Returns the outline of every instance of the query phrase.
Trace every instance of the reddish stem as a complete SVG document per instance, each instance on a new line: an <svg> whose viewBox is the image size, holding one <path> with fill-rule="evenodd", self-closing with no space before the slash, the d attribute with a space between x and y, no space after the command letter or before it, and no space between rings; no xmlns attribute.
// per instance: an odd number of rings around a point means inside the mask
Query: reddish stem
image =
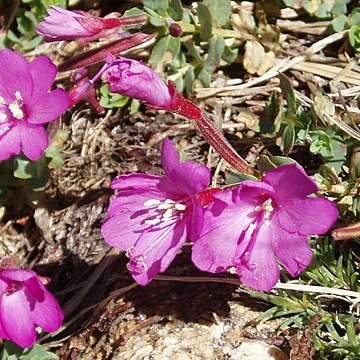
<svg viewBox="0 0 360 360"><path fill-rule="evenodd" d="M341 228L336 229L332 231L331 235L334 240L348 240L360 237L360 222L357 222L353 224L352 225Z"/></svg>
<svg viewBox="0 0 360 360"><path fill-rule="evenodd" d="M128 38L117 40L100 48L91 50L82 54L73 57L65 61L57 67L60 72L76 69L80 67L85 67L104 61L107 54L111 53L115 55L132 48L152 39L155 35L151 34L137 33Z"/></svg>
<svg viewBox="0 0 360 360"><path fill-rule="evenodd" d="M170 111L174 112L195 121L200 131L208 143L218 152L220 156L238 171L249 174L254 174L254 170L235 150L215 125L210 120L206 118L201 109L191 102L183 98L177 91L173 82L170 80L168 85L171 96L171 106Z"/></svg>

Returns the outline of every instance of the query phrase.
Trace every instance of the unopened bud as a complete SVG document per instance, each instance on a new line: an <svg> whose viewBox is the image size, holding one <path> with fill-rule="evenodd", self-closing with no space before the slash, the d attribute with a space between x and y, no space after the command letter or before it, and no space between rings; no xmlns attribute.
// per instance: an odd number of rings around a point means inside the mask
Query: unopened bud
<svg viewBox="0 0 360 360"><path fill-rule="evenodd" d="M176 37L180 37L182 35L183 31L180 25L176 23L171 23L169 27L169 32L171 36Z"/></svg>
<svg viewBox="0 0 360 360"><path fill-rule="evenodd" d="M68 94L70 107L74 106L76 104L80 101L87 96L88 91L90 90L92 86L92 82L87 78L85 78L75 85L73 89L70 90Z"/></svg>

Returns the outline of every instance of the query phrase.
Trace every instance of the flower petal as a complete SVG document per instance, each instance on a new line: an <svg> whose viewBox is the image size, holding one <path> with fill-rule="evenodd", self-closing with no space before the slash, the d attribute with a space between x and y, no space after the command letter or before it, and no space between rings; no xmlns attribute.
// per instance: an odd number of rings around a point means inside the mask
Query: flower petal
<svg viewBox="0 0 360 360"><path fill-rule="evenodd" d="M176 167L179 165L179 156L174 145L173 144L168 138L165 138L162 145L161 154L161 161L162 167L167 175Z"/></svg>
<svg viewBox="0 0 360 360"><path fill-rule="evenodd" d="M0 137L0 160L5 160L11 157L11 156L15 156L19 154L21 150L21 129L17 126L13 126L9 131Z"/></svg>
<svg viewBox="0 0 360 360"><path fill-rule="evenodd" d="M291 233L297 233L305 235L320 234L327 232L336 221L338 217L338 211L336 205L330 201L324 198L308 198L306 199L294 199L288 200L282 205L280 210L277 212L281 226L284 229Z"/></svg>
<svg viewBox="0 0 360 360"><path fill-rule="evenodd" d="M13 268L15 269L5 269L1 270L0 274L2 279L6 279L12 281L16 281L21 282L26 281L32 278L37 276L35 272L31 270L23 269L17 269Z"/></svg>
<svg viewBox="0 0 360 360"><path fill-rule="evenodd" d="M201 235L196 241L192 248L192 260L197 267L201 270L215 273L223 271L233 266L238 245L241 238L253 220L253 217L249 215L253 213L254 205L243 202L239 196L240 192L238 192L239 188L229 191L225 191L214 195L215 198L214 203L205 209L203 231Z"/></svg>
<svg viewBox="0 0 360 360"><path fill-rule="evenodd" d="M280 203L286 199L297 198L303 198L310 194L314 193L319 189L315 183L305 172L300 166L294 163L295 164L284 165L269 171L264 175L263 180L266 183L270 184L274 189L276 194L276 198Z"/></svg>
<svg viewBox="0 0 360 360"><path fill-rule="evenodd" d="M135 190L127 190L119 193L110 205L108 210L110 217L102 224L101 231L107 243L112 246L116 247L121 250L125 251L134 245L135 242L145 230L149 228L149 226L145 220L155 218L158 214L155 208L145 206L145 203L150 200L158 200L163 201L168 198L168 194L155 189L142 189L141 191Z"/></svg>
<svg viewBox="0 0 360 360"><path fill-rule="evenodd" d="M3 328L10 339L18 345L24 348L30 347L36 341L36 333L34 323L30 315L30 306L23 291L19 290L8 296L3 296L1 302L0 315Z"/></svg>
<svg viewBox="0 0 360 360"><path fill-rule="evenodd" d="M50 122L58 118L68 109L69 105L69 100L67 94L64 90L60 89L55 89L54 91L42 93L41 96L37 95L35 100L34 98L29 106L28 104L28 122L35 124L42 124Z"/></svg>
<svg viewBox="0 0 360 360"><path fill-rule="evenodd" d="M36 279L33 281L38 281L39 285L43 292L42 301L35 300L33 306L30 310L32 320L36 325L41 327L44 331L50 332L58 330L61 325L63 318L63 314L56 300L53 295L48 292L42 284ZM27 289L33 297L37 295L32 293L32 287L27 282Z"/></svg>
<svg viewBox="0 0 360 360"><path fill-rule="evenodd" d="M25 156L31 160L38 160L43 154L47 147L49 142L48 135L46 131L42 125L38 126L25 123L20 123L17 127L22 135L20 135L21 141L21 149Z"/></svg>
<svg viewBox="0 0 360 360"><path fill-rule="evenodd" d="M48 91L53 84L57 73L57 69L55 65L48 56L39 56L29 63L29 66L32 78L35 85L33 90L32 97L33 100L40 100L43 95Z"/></svg>
<svg viewBox="0 0 360 360"><path fill-rule="evenodd" d="M275 254L279 261L290 274L292 277L298 276L300 272L304 270L310 263L312 259L312 252L306 236L302 235L295 234L291 234L282 230L279 225L277 228L277 237L276 244L274 244L274 248ZM275 222L275 218L272 220Z"/></svg>
<svg viewBox="0 0 360 360"><path fill-rule="evenodd" d="M0 339L4 339L8 340L10 339L7 333L6 333L4 329L1 321L1 316L0 318Z"/></svg>
<svg viewBox="0 0 360 360"><path fill-rule="evenodd" d="M31 96L33 89L33 81L29 67L29 65L21 54L11 50L6 49L4 50L0 50L0 70L0 96L4 98L9 104L16 99L15 93L19 91L25 103L27 103Z"/></svg>
<svg viewBox="0 0 360 360"><path fill-rule="evenodd" d="M192 162L185 162L183 163L179 163L177 167L175 167L159 185L159 187L171 193L178 194L185 194L191 196L203 191L209 186L210 181L211 173L209 168L203 165Z"/></svg>
<svg viewBox="0 0 360 360"><path fill-rule="evenodd" d="M115 189L122 190L130 188L145 188L156 187L159 183L162 177L154 175L144 174L139 174L135 173L133 174L123 175L119 176L113 180L111 184L111 188L115 190Z"/></svg>
<svg viewBox="0 0 360 360"><path fill-rule="evenodd" d="M162 227L155 230L150 230L143 233L135 244L134 251L131 255L131 259L139 257L143 257L143 261L139 263L132 261L128 264L128 268L132 273L133 277L138 284L142 285L146 285L160 272L165 271L186 241L187 235L185 231L186 220L169 223L164 223Z"/></svg>
<svg viewBox="0 0 360 360"><path fill-rule="evenodd" d="M246 243L252 242L251 250L248 252L244 252L242 256L237 260L236 269L242 283L256 290L263 291L270 291L275 286L280 274L278 265L275 260L273 245L277 238L278 237L277 228L264 222L255 232L249 232L248 236L242 240Z"/></svg>

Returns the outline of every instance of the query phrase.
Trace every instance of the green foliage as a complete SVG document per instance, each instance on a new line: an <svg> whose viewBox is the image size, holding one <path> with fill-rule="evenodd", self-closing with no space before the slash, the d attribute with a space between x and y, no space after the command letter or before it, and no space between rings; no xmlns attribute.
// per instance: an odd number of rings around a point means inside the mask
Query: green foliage
<svg viewBox="0 0 360 360"><path fill-rule="evenodd" d="M358 359L360 352L360 342L358 320L351 312L349 300L345 297L326 295L321 295L309 292L300 293L293 290L278 290L273 294L266 294L254 291L246 291L251 295L271 303L273 306L258 317L258 321L266 321L278 317L286 317L281 326L282 329L288 328L303 329L316 314L322 313L323 315L314 333L314 345L317 352L316 359ZM345 244L340 245L319 237L313 244L314 257L312 262L306 271L302 273L299 279L289 281L284 272L283 276L287 283L325 286L331 288L346 289L358 292L360 287L360 277L356 261L355 250Z"/></svg>
<svg viewBox="0 0 360 360"><path fill-rule="evenodd" d="M50 177L50 169L59 167L63 165L63 158L61 154L61 144L67 136L67 133L63 131L58 131L53 143L49 146L42 157L36 161L31 161L22 155L0 162L0 206L2 209L0 215L4 216L6 207L11 207L18 211L26 204L34 206L41 197Z"/></svg>
<svg viewBox="0 0 360 360"><path fill-rule="evenodd" d="M100 92L101 96L100 101L100 105L105 108L119 108L123 107L129 102L129 98L121 95L120 94L112 93L110 91L109 84L106 83L100 87Z"/></svg>
<svg viewBox="0 0 360 360"><path fill-rule="evenodd" d="M32 348L28 349L24 349L20 347L9 341L8 340L5 344L1 357L1 360L57 360L59 359L57 355L53 353L46 351L41 345L35 344Z"/></svg>

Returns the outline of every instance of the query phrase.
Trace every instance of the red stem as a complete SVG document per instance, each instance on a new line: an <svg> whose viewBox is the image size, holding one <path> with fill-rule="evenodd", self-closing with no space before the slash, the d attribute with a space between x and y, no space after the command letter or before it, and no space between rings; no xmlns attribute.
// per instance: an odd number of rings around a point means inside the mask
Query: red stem
<svg viewBox="0 0 360 360"><path fill-rule="evenodd" d="M73 57L65 61L57 67L60 72L71 70L82 67L88 66L104 61L107 54L111 53L115 55L132 48L152 39L155 35L151 34L137 33L128 38L117 40L100 48L91 50L82 54Z"/></svg>

